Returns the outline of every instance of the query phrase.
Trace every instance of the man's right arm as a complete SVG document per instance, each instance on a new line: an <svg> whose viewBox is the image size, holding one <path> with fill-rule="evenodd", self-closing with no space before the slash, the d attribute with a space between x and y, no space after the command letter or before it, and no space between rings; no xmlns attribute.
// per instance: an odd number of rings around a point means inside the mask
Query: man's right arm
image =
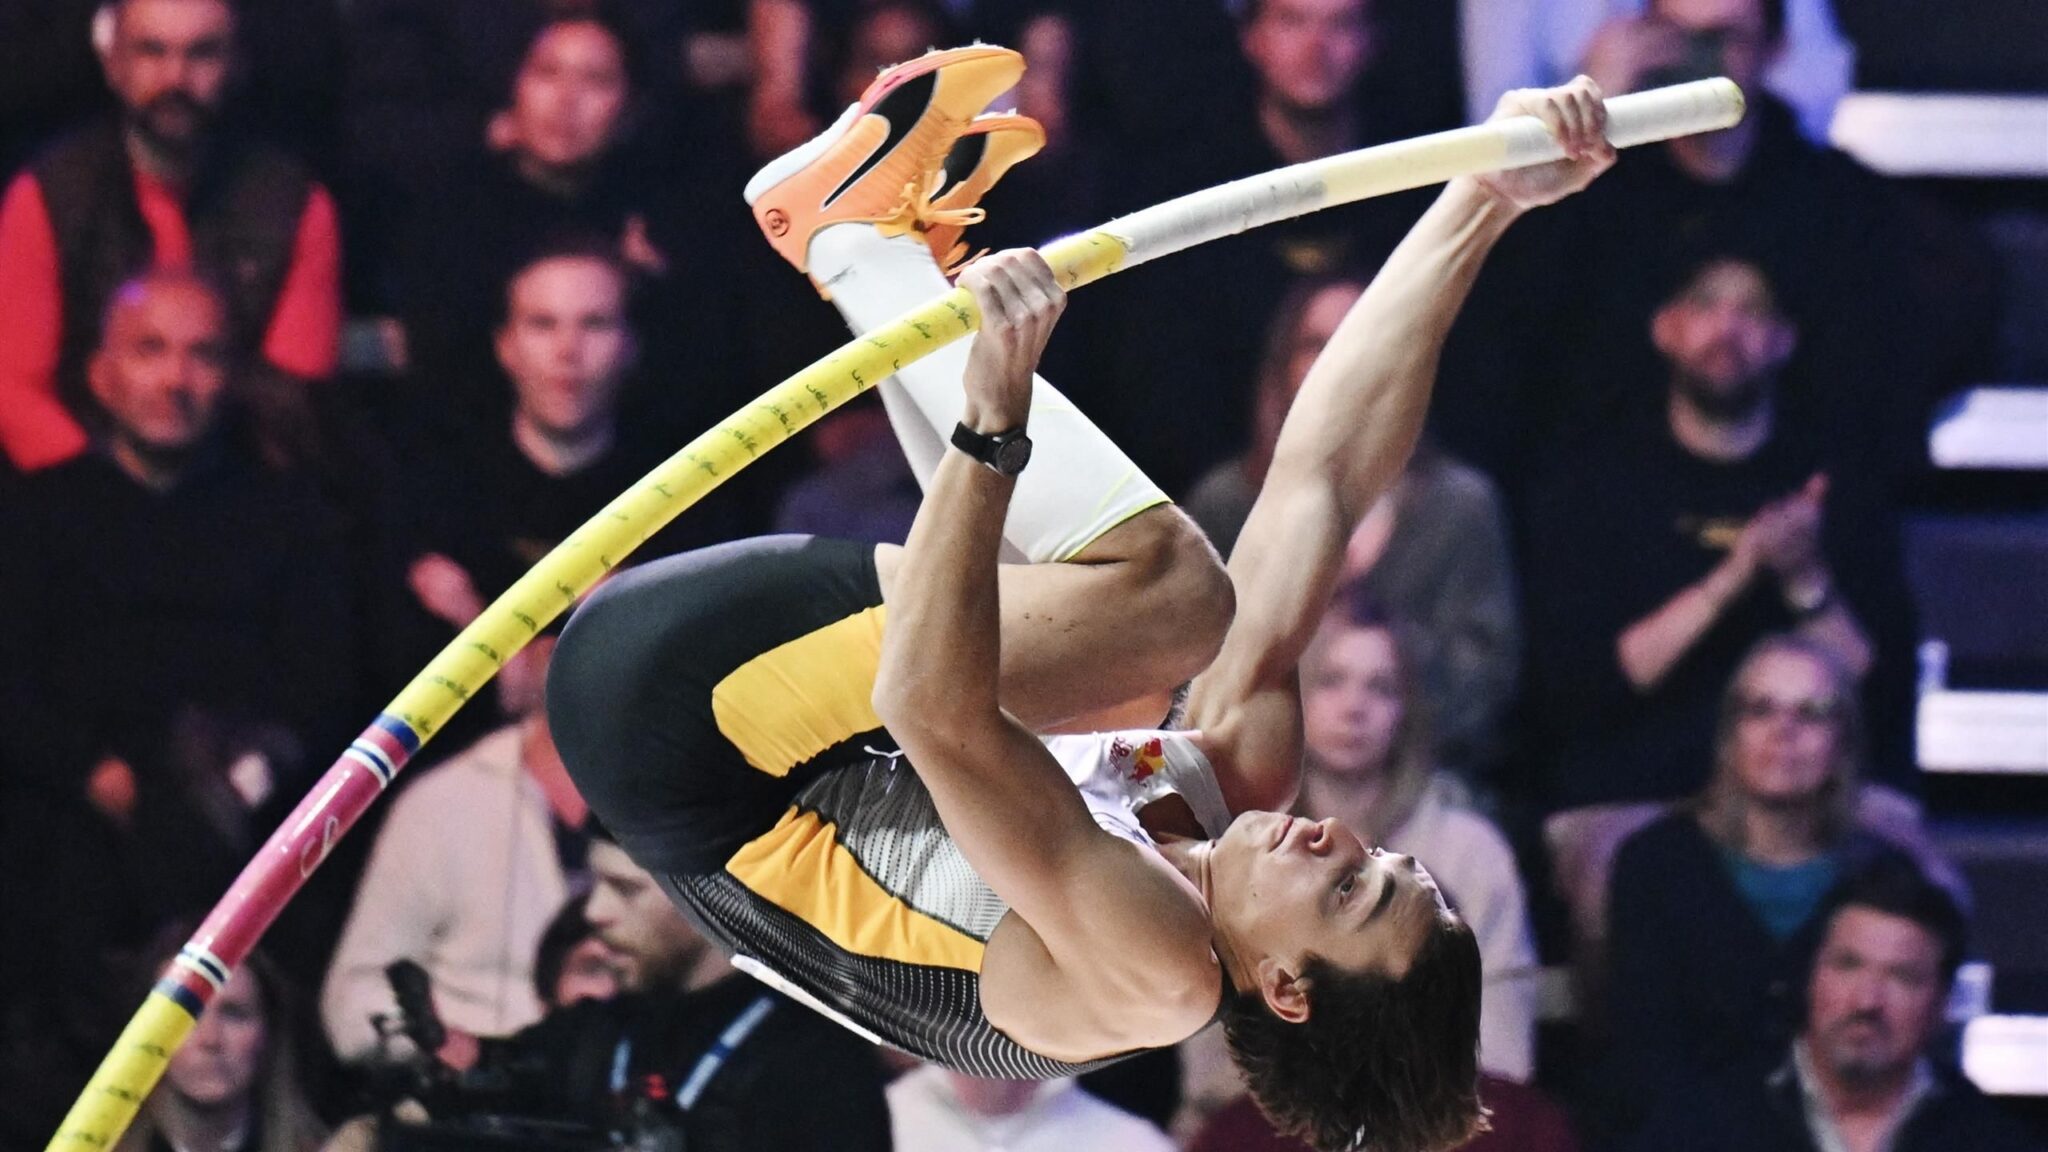
<svg viewBox="0 0 2048 1152"><path fill-rule="evenodd" d="M55 239L41 189L33 175L25 173L15 179L0 202L0 444L17 469L26 472L56 464L79 454L88 446L84 430L59 399L56 381L63 321L62 292Z"/></svg>

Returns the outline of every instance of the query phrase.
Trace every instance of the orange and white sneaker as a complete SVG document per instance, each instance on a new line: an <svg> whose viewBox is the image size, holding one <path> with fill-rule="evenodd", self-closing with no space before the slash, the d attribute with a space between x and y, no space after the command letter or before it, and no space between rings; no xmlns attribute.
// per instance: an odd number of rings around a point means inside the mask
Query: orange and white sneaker
<svg viewBox="0 0 2048 1152"><path fill-rule="evenodd" d="M969 123L948 152L941 166L929 178L928 190L917 208L928 246L943 269L952 274L967 256L967 246L960 241L966 227L981 221L986 214L976 205L1010 168L1039 152L1047 141L1044 130L1036 120L1014 113L985 113Z"/></svg>
<svg viewBox="0 0 2048 1152"><path fill-rule="evenodd" d="M1014 86L1026 68L1020 54L996 46L976 45L932 52L884 71L859 99L823 134L768 164L750 180L743 193L765 235L780 254L800 270L808 271L808 244L815 232L832 224L858 222L880 225L884 232L900 234L918 229L919 192L929 187L930 173L939 168L957 139L991 100Z"/></svg>

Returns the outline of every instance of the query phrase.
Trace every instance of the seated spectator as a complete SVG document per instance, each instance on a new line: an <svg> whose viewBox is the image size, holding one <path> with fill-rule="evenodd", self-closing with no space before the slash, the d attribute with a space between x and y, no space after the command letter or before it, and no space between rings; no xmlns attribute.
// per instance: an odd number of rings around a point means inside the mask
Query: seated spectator
<svg viewBox="0 0 2048 1152"><path fill-rule="evenodd" d="M1797 1026L1798 989L1824 922L1818 912L1831 885L1892 845L1859 827L1861 727L1853 681L1833 651L1812 639L1778 635L1759 643L1733 676L1722 703L1715 775L1698 799L1631 836L1617 856L1608 911L1612 1066L1605 1080L1613 1089L1619 1130L1626 1130L1658 1093L1693 1084L1709 1072L1777 1058Z"/></svg>
<svg viewBox="0 0 2048 1152"><path fill-rule="evenodd" d="M1418 669L1430 702L1435 764L1472 782L1498 759L1501 725L1515 688L1519 660L1520 626L1501 498L1488 478L1426 443L1412 456L1403 478L1362 521L1352 541L1345 577L1361 582L1365 596L1415 626ZM1182 506L1228 558L1270 462L1285 413L1314 359L1365 286L1349 278L1316 278L1296 282L1275 310L1253 395L1250 450L1211 469L1195 485Z"/></svg>
<svg viewBox="0 0 2048 1152"><path fill-rule="evenodd" d="M1861 678L1866 713L1876 719L1871 769L1882 781L1910 785L1915 626L1901 558L1898 519L1885 485L1838 437L1781 417L1779 376L1801 335L1784 315L1765 269L1746 257L1719 253L1695 265L1658 311L1650 327L1665 364L1664 388L1624 412L1599 417L1568 442L1543 478L1524 487L1521 525L1537 799L1549 810L1677 798L1697 790L1707 774L1717 700L1745 652L1765 634L1795 629Z"/></svg>
<svg viewBox="0 0 2048 1152"><path fill-rule="evenodd" d="M1488 1110L1490 1129L1459 1148L1459 1152L1576 1152L1580 1146L1566 1112L1535 1088L1483 1074L1479 1094ZM1310 1152L1309 1146L1293 1138L1277 1135L1249 1095L1240 1097L1213 1115L1188 1147L1191 1152Z"/></svg>
<svg viewBox="0 0 2048 1152"><path fill-rule="evenodd" d="M2041 1146L1954 1069L1939 1063L1944 1010L1965 945L1965 919L1949 895L1902 858L1890 855L1841 882L1815 917L1820 944L1802 982L1806 1005L1796 1038L1770 1052L1776 1067L1720 1067L1667 1097L1633 1147L1643 1152L1827 1152L1876 1149L1897 1152L2036 1152Z"/></svg>
<svg viewBox="0 0 2048 1152"><path fill-rule="evenodd" d="M12 182L0 204L0 388L0 446L17 469L33 472L84 453L99 416L90 399L87 364L100 341L99 310L123 281L151 268L198 268L221 279L226 316L225 345L248 363L237 389L256 397L296 390L295 381L326 377L336 365L340 319L338 233L333 201L298 160L227 132L236 28L235 9L225 0L118 0L102 61L108 85L120 102L119 115L59 142Z"/></svg>
<svg viewBox="0 0 2048 1152"><path fill-rule="evenodd" d="M1362 587L1353 583L1340 592L1301 664L1301 683L1306 759L1297 811L1313 818L1335 817L1370 843L1392 852L1430 851L1441 864L1432 875L1478 939L1485 982L1481 1000L1480 1063L1483 1071L1524 1083L1533 1077L1537 998L1535 950L1511 847L1490 821L1470 808L1461 782L1434 769L1429 753L1427 705L1418 670L1407 654L1406 629L1371 607Z"/></svg>
<svg viewBox="0 0 2048 1152"><path fill-rule="evenodd" d="M599 237L631 278L634 325L645 335L641 356L661 385L626 400L631 418L671 450L749 399L732 362L732 332L739 324L731 286L736 238L745 235L745 206L732 193L741 178L703 155L691 155L688 170L673 170L645 147L634 129L647 107L643 69L629 25L603 3L557 7L530 35L502 110L463 162L421 196L390 263L396 309L405 331L410 373L417 383L403 417L432 435L500 427L510 405L492 365L492 332L512 276L565 237Z"/></svg>
<svg viewBox="0 0 2048 1152"><path fill-rule="evenodd" d="M579 896L568 900L543 932L536 949L533 970L534 992L547 1013L587 999L607 1001L619 993L619 957L604 942L586 917L586 897Z"/></svg>
<svg viewBox="0 0 2048 1152"><path fill-rule="evenodd" d="M396 1014L396 1002L384 972L393 961L412 959L428 972L438 1013L450 1029L485 1037L507 1035L540 1019L543 1009L533 967L541 938L587 864L586 806L566 774L549 734L545 711L534 708L520 724L503 729L426 772L396 798L376 840L323 988L320 1008L330 1042L342 1060L359 1064L403 1053L381 1053L376 1017Z"/></svg>
<svg viewBox="0 0 2048 1152"><path fill-rule="evenodd" d="M887 1095L895 1147L903 1149L943 1149L954 1152L1170 1152L1177 1146L1153 1124L1091 1096L1073 1080L1029 1081L983 1079L929 1065L907 1073L888 1086Z"/></svg>
<svg viewBox="0 0 2048 1152"><path fill-rule="evenodd" d="M316 1152L328 1136L300 1078L295 999L285 978L260 950L250 954L200 1016L118 1145L115 1152L186 1152L203 1149L224 1152ZM159 963L149 972L153 978L177 951L174 946L151 957ZM188 933L178 932L175 939L181 944Z"/></svg>
<svg viewBox="0 0 2048 1152"><path fill-rule="evenodd" d="M1713 243L1773 254L1774 296L1801 328L1798 359L1780 403L1789 417L1824 424L1891 474L1924 467L1926 423L1935 397L1988 372L1997 311L1992 257L1986 242L1897 186L1886 184L1848 157L1802 138L1791 109L1764 89L1765 74L1787 45L1787 0L1646 0L1643 21L1625 18L1594 38L1585 67L1610 95L1704 75L1726 75L1748 94L1748 115L1734 127L1633 151L1599 187L1556 214L1556 246L1531 245L1527 264L1502 264L1497 275L1520 281L1519 297L1553 302L1515 363L1528 365L1529 409L1510 424L1533 445L1582 423L1657 367L1644 335L1676 258ZM1500 419L1498 409L1471 414Z"/></svg>
<svg viewBox="0 0 2048 1152"><path fill-rule="evenodd" d="M636 376L639 342L628 314L629 276L603 241L568 240L548 245L509 277L503 289L493 382L509 378L513 412L489 425L472 425L461 438L433 438L411 444L406 469L417 492L411 522L400 529L403 576L423 613L387 656L394 675L409 674L564 539L663 460L668 452L621 416L621 400ZM743 535L737 493L727 487L691 508L635 554L645 558ZM539 684L529 676L498 685L501 705L518 696L535 703L538 695L515 692L519 683ZM516 718L523 709L506 706L506 715Z"/></svg>
<svg viewBox="0 0 2048 1152"><path fill-rule="evenodd" d="M189 712L250 725L276 725L303 746L345 739L354 680L347 557L333 510L300 483L267 471L236 435L227 303L208 283L187 272L155 272L121 286L105 311L104 337L86 367L91 390L108 423L104 449L30 476L4 509L6 538L34 545L9 549L0 584L11 606L0 639L10 658L0 676L0 703L7 715L39 718L4 737L16 787L33 787L61 804L92 807L114 831L133 828L139 807L162 801L176 785L176 773L153 770L174 760L173 721Z"/></svg>
<svg viewBox="0 0 2048 1152"><path fill-rule="evenodd" d="M636 866L601 830L589 857L596 880L586 911L596 932L619 956L625 993L609 1001L587 999L561 1009L508 1041L473 1044L455 1063L530 1069L519 1094L520 1113L585 1122L610 1122L634 1092L675 1099L651 1112L668 1116L681 1103L680 1133L654 1134L692 1152L824 1148L854 1152L881 1152L891 1146L883 1067L877 1048L830 1020L734 971L721 953L683 918L654 876Z"/></svg>
<svg viewBox="0 0 2048 1152"><path fill-rule="evenodd" d="M1184 489L1206 462L1222 458L1240 445L1241 382L1256 378L1258 346L1246 337L1245 302L1277 301L1298 277L1334 275L1347 268L1373 265L1391 249L1428 203L1425 194L1373 198L1277 224L1185 253L1173 268L1140 268L1105 285L1098 339L1105 426L1169 492ZM1363 0L1263 0L1248 7L1240 23L1238 46L1254 82L1251 91L1202 129L1203 157L1161 169L1187 185L1154 188L1147 201L1400 137L1406 133L1384 104L1368 104L1364 97L1378 35L1376 11Z"/></svg>

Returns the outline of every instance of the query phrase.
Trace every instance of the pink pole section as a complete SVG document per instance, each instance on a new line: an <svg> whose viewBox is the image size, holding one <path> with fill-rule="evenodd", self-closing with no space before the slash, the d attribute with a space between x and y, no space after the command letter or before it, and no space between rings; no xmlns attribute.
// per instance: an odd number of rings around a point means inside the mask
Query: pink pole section
<svg viewBox="0 0 2048 1152"><path fill-rule="evenodd" d="M333 848L367 810L420 745L420 739L401 723L386 714L370 727L340 757L246 867L195 935L192 944L209 952L231 970L238 968L271 924ZM212 999L212 986L203 984L202 1007Z"/></svg>

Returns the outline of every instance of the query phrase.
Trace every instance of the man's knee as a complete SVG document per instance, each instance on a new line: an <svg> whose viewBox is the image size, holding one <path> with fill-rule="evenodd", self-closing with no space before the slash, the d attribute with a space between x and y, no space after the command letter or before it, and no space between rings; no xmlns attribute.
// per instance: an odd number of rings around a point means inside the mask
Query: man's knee
<svg viewBox="0 0 2048 1152"><path fill-rule="evenodd" d="M1149 622L1155 642L1163 646L1159 656L1175 665L1177 680L1191 677L1205 669L1216 656L1235 611L1234 590L1220 557L1199 527L1176 506L1162 505L1133 518L1123 526L1134 530L1130 539L1125 541L1138 609Z"/></svg>

